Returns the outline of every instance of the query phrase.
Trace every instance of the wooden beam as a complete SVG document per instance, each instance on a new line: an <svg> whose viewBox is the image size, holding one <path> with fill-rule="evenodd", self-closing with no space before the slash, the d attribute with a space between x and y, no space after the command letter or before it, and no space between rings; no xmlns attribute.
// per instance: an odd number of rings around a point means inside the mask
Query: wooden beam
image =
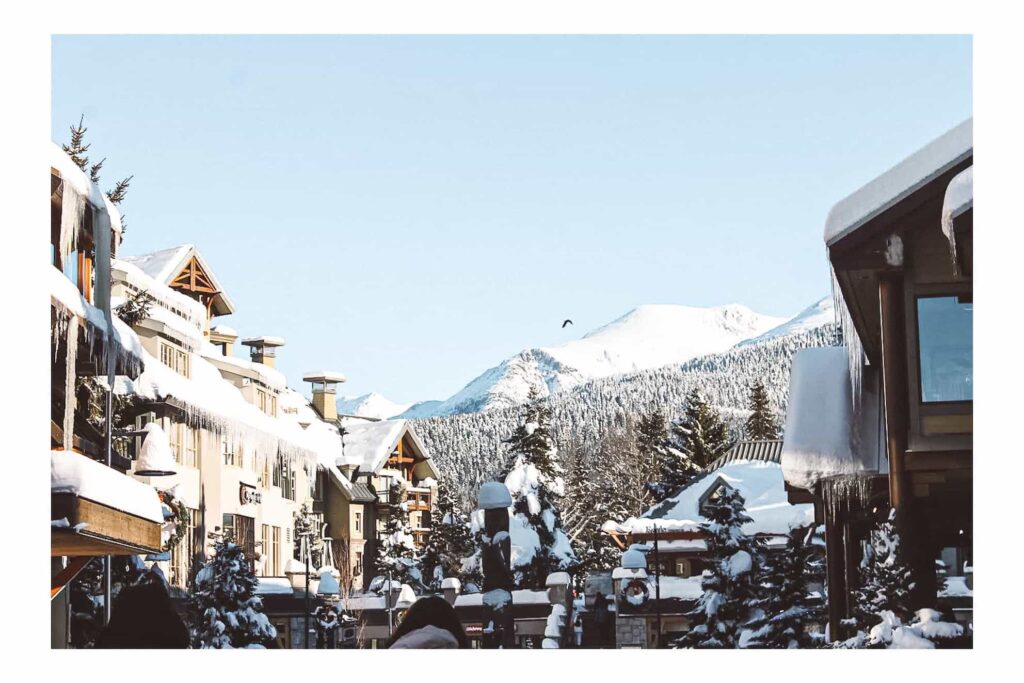
<svg viewBox="0 0 1024 683"><path fill-rule="evenodd" d="M51 556L65 556L119 554L157 553L161 551L160 523L145 519L69 493L53 493L51 497L51 519L67 518L71 529L80 524L86 525L78 532L69 529L54 529L51 534Z"/></svg>
<svg viewBox="0 0 1024 683"><path fill-rule="evenodd" d="M93 556L82 555L70 558L68 565L51 578L51 600L55 599L60 593L88 564L93 558Z"/></svg>

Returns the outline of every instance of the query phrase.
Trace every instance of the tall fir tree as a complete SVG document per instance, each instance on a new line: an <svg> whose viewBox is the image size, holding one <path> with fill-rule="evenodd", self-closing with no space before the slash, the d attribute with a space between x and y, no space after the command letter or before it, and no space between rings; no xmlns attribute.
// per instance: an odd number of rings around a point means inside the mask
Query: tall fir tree
<svg viewBox="0 0 1024 683"><path fill-rule="evenodd" d="M704 513L707 520L700 525L707 539L711 569L705 570L701 585L703 593L694 610L689 613L692 618L691 629L675 642L675 648L732 649L739 646L742 632L754 614L755 605L759 595L757 567L763 562L763 543L755 537L748 537L742 530L742 526L752 520L745 512L745 500L738 490L724 485L715 495L708 499Z"/></svg>
<svg viewBox="0 0 1024 683"><path fill-rule="evenodd" d="M663 413L657 408L642 416L637 425L637 448L638 458L651 469L646 489L651 495L651 503L660 502L688 483L699 469L688 454L683 450L681 444L672 442L669 435L669 429Z"/></svg>
<svg viewBox="0 0 1024 683"><path fill-rule="evenodd" d="M424 548L419 559L425 583L433 592L440 590L443 579L451 577L459 579L464 582L474 577L468 577L463 569L464 562L474 551L473 539L470 532L468 516L462 511L445 481L439 481L436 508L437 520L432 524L427 536Z"/></svg>
<svg viewBox="0 0 1024 683"><path fill-rule="evenodd" d="M759 378L751 387L748 408L752 411L745 424L745 437L749 440L775 440L779 438L779 429L775 418L772 412L766 388L763 382Z"/></svg>
<svg viewBox="0 0 1024 683"><path fill-rule="evenodd" d="M62 149L83 172L87 171L89 161L87 154L91 144L85 144L85 135L88 129L84 125L84 114L83 114L78 125L74 125L70 126L70 132L71 138L70 143L66 143L62 144ZM98 178L93 178L94 182Z"/></svg>
<svg viewBox="0 0 1024 683"><path fill-rule="evenodd" d="M523 588L543 589L549 573L573 569L578 562L562 525L559 504L564 494L563 471L557 460L557 451L550 432L551 410L531 389L529 401L525 407L525 418L508 441L512 461L504 481L513 499L512 514L518 518L511 521L536 534L538 541L524 552L526 559L516 563L514 570L517 586Z"/></svg>
<svg viewBox="0 0 1024 683"><path fill-rule="evenodd" d="M905 624L913 614L910 599L914 584L910 570L901 557L900 537L894 526L895 510L891 510L887 520L878 524L871 532L868 545L859 568L860 585L854 592L855 603L854 616L860 629L866 631L879 622L882 611L889 610Z"/></svg>
<svg viewBox="0 0 1024 683"><path fill-rule="evenodd" d="M190 589L186 605L189 616L194 647L218 649L267 647L276 637L276 630L263 612L262 599L255 594L258 581L241 547L235 544L230 537L219 535L214 538L214 555L197 573Z"/></svg>
<svg viewBox="0 0 1024 683"><path fill-rule="evenodd" d="M700 468L705 468L732 446L733 442L729 435L728 426L716 409L710 404L699 390L693 388L687 396L687 403L682 420L672 426L672 434L678 447L693 464Z"/></svg>
<svg viewBox="0 0 1024 683"><path fill-rule="evenodd" d="M822 606L808 596L811 582L821 582L824 572L822 550L814 544L814 525L791 529L784 551L766 552L759 568L757 581L760 597L753 602L755 615L747 624L746 647L780 649L809 648L817 646L818 640L805 628L822 619Z"/></svg>
<svg viewBox="0 0 1024 683"><path fill-rule="evenodd" d="M409 516L407 491L404 486L396 482L389 488L388 497L387 516L384 529L378 537L378 549L374 562L374 569L378 576L386 576L390 573L391 579L397 582L409 584L413 589L419 592L425 588L414 543L414 538Z"/></svg>

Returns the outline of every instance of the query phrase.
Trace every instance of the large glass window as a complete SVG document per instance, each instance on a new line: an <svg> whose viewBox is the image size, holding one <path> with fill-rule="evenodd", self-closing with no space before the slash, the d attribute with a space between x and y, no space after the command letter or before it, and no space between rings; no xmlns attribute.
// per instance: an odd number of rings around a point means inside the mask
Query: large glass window
<svg viewBox="0 0 1024 683"><path fill-rule="evenodd" d="M970 295L919 298L917 302L921 399L924 403L973 400L973 303Z"/></svg>

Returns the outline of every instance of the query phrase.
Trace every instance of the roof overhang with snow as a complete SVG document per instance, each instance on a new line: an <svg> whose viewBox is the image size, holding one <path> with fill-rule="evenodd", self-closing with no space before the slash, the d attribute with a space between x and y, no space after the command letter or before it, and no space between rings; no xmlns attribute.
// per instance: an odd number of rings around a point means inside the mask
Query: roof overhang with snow
<svg viewBox="0 0 1024 683"><path fill-rule="evenodd" d="M403 438L407 438L413 449L413 455L418 464L422 463L428 468L431 476L439 478L440 474L428 450L409 420L384 420L344 425L345 431L342 463L356 466L360 472L378 474L385 465L389 457Z"/></svg>
<svg viewBox="0 0 1024 683"><path fill-rule="evenodd" d="M822 480L840 477L860 477L874 475L886 470L878 447L877 396L872 375L865 377L860 414L854 415L847 349L843 346L800 349L793 357L781 464L786 484L813 492Z"/></svg>
<svg viewBox="0 0 1024 683"><path fill-rule="evenodd" d="M205 259L195 246L190 243L171 248L130 257L123 257L123 260L137 267L154 280L177 289L186 288L177 283L185 270L194 265L209 281L211 290L210 311L213 316L229 315L235 311L235 306Z"/></svg>
<svg viewBox="0 0 1024 683"><path fill-rule="evenodd" d="M911 155L834 205L827 217L824 234L825 243L830 247L877 221L888 211L931 184L945 177L943 188L948 184L950 174L958 173L973 156L973 119L968 119Z"/></svg>

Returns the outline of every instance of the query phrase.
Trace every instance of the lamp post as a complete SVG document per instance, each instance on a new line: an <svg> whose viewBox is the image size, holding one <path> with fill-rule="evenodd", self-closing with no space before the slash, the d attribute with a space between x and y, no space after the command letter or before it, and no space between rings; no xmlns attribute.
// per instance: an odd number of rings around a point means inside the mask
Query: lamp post
<svg viewBox="0 0 1024 683"><path fill-rule="evenodd" d="M657 634L656 645L656 649L660 649L662 634L662 608L660 600L660 562L658 527L653 523L655 571L655 592L656 626Z"/></svg>

